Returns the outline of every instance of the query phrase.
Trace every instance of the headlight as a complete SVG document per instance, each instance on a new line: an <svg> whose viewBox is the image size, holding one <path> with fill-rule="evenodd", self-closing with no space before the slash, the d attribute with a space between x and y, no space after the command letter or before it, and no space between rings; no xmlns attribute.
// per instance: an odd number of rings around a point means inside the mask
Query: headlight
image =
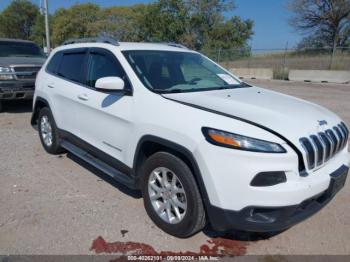
<svg viewBox="0 0 350 262"><path fill-rule="evenodd" d="M202 131L207 141L214 145L242 150L255 152L274 153L286 153L286 150L279 144L262 140L244 136L210 128L203 127Z"/></svg>
<svg viewBox="0 0 350 262"><path fill-rule="evenodd" d="M0 80L13 80L14 78L14 74L13 76L12 72L11 68L7 67L1 67L0 65Z"/></svg>
<svg viewBox="0 0 350 262"><path fill-rule="evenodd" d="M12 71L10 67L4 67L0 66L0 73L12 73Z"/></svg>

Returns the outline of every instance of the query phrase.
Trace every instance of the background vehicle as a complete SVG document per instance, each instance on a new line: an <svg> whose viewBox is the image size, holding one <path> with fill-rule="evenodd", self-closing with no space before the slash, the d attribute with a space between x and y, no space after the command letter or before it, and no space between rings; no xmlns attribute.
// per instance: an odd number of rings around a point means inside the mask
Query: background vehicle
<svg viewBox="0 0 350 262"><path fill-rule="evenodd" d="M3 100L32 99L34 92L35 81L37 73L46 59L39 46L37 46L34 42L22 40L0 38L0 112L1 110Z"/></svg>
<svg viewBox="0 0 350 262"><path fill-rule="evenodd" d="M286 229L313 215L327 204L344 186L349 168L349 155L347 148L349 130L338 116L324 108L305 101L260 88L247 85L218 65L200 54L175 44L119 43L110 39L71 40L54 52L37 77L32 124L37 124L42 145L48 153L55 154L67 150L132 188L141 189L147 214L163 230L177 237L187 237L201 230L208 220L216 230L238 229L257 232L276 231Z"/></svg>

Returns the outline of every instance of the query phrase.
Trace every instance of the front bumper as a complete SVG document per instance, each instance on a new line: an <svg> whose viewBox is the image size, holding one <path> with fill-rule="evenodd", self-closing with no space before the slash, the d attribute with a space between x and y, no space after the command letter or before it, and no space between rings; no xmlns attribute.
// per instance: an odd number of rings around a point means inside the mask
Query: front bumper
<svg viewBox="0 0 350 262"><path fill-rule="evenodd" d="M298 155L284 143L287 153L283 154L271 154L248 152L218 147L203 142L193 153L198 164L203 182L201 188L204 197L207 214L212 227L218 231L224 231L235 229L256 232L278 231L289 228L313 215L326 205L334 196L328 193L332 185L332 179L329 175L338 173L339 168L345 166L347 171L350 164L350 156L347 146L319 169L311 171L308 176L300 176L298 168ZM264 172L277 172L282 170L286 176L286 182L271 186L258 187L252 186L251 182L257 174Z"/></svg>
<svg viewBox="0 0 350 262"><path fill-rule="evenodd" d="M310 217L327 205L345 184L346 176L349 170L348 166L342 166L330 175L333 178L327 190L317 195L302 202L301 204L297 205L281 207L247 207L239 211L235 211L227 210L212 206L207 207L207 211L210 218L211 224L214 229L220 231L225 231L235 229L254 232L268 232L279 231L287 229L300 222ZM341 178L341 180L335 180L334 178Z"/></svg>
<svg viewBox="0 0 350 262"><path fill-rule="evenodd" d="M350 155L346 147L331 159L322 167L309 173L306 177L300 175L298 168L298 158L296 153L286 145L284 145L288 152L284 154L275 154L248 152L223 148L211 145L203 142L194 152L194 156L198 164L206 193L209 201L211 205L227 210L231 210L237 212L247 207L258 206L276 207L295 206L327 190L331 180L329 175L343 165L350 166ZM265 172L277 172L279 171L285 172L287 181L273 186L259 187L252 186L251 182L257 174Z"/></svg>
<svg viewBox="0 0 350 262"><path fill-rule="evenodd" d="M34 94L35 85L35 81L24 81L15 80L11 81L0 81L0 100L9 100L28 99L32 99Z"/></svg>

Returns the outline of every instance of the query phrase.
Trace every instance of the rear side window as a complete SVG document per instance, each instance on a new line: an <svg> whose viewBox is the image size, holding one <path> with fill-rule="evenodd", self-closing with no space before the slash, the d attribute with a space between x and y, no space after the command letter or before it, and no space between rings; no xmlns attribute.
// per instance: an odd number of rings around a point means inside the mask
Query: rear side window
<svg viewBox="0 0 350 262"><path fill-rule="evenodd" d="M82 53L64 53L62 56L60 66L59 65L58 75L72 81L77 82L81 82L81 74L84 63L85 53L81 52Z"/></svg>
<svg viewBox="0 0 350 262"><path fill-rule="evenodd" d="M58 69L59 63L60 63L61 53L56 53L51 59L48 64L46 68L47 72L54 74L56 74Z"/></svg>

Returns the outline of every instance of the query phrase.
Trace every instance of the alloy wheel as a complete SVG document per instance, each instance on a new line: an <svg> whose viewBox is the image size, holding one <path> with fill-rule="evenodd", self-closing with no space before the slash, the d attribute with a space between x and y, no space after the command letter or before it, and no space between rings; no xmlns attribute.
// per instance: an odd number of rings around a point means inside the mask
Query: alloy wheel
<svg viewBox="0 0 350 262"><path fill-rule="evenodd" d="M185 191L183 186L181 182L174 172L164 167L160 167L153 170L151 174L148 181L148 193L153 207L155 211L162 220L170 224L177 224L181 222L186 215L187 207L187 200Z"/></svg>
<svg viewBox="0 0 350 262"><path fill-rule="evenodd" d="M40 124L40 126L42 138L46 146L50 147L51 146L53 142L52 127L50 122L48 116L44 115L41 119Z"/></svg>

